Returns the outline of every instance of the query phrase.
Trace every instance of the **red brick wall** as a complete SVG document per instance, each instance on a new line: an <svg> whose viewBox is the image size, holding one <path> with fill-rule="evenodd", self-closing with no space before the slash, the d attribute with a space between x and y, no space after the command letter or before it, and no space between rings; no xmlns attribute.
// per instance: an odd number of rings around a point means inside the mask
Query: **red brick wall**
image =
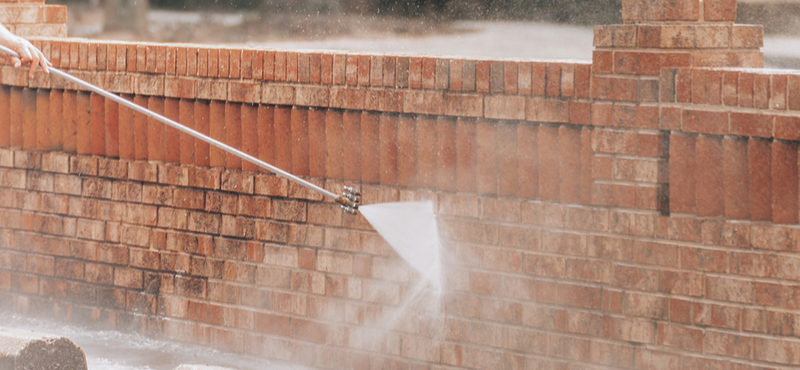
<svg viewBox="0 0 800 370"><path fill-rule="evenodd" d="M361 218L343 213L331 202L93 95L40 76L28 82L25 72L1 67L0 129L0 306L110 326L310 366L332 368L780 368L800 365L798 218L798 133L800 77L787 71L706 68L708 59L730 66L759 66L760 29L729 25L730 1L706 1L695 9L689 1L657 18L646 1L623 1L626 25L597 27L594 63L476 60L237 49L151 44L42 39L37 43L60 67L334 191L344 184L360 186L366 203L432 198L436 206L443 238L444 290L441 301L413 296L417 276ZM687 40L698 40L698 27L723 27L729 36L755 30L741 43L663 45L681 38L662 36L677 30ZM645 42L657 30L662 43Z"/></svg>

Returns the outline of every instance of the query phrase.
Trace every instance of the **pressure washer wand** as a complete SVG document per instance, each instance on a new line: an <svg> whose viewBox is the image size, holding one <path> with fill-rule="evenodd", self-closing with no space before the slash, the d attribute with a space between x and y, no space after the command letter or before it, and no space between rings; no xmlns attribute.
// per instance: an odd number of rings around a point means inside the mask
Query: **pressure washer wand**
<svg viewBox="0 0 800 370"><path fill-rule="evenodd" d="M355 214L360 203L360 193L354 188L345 186L341 196L336 194L259 159L242 151L185 126L177 122L114 94L53 67L48 68L50 73L83 87L91 91L114 101L124 106L158 121L231 154L308 188L336 201L342 209L351 214ZM15 57L20 57L16 52L0 44L0 51Z"/></svg>

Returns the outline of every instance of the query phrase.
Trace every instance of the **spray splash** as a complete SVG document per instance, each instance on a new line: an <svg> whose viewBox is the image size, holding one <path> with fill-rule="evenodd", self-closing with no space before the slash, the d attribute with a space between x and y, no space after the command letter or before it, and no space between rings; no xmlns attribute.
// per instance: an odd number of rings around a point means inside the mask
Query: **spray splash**
<svg viewBox="0 0 800 370"><path fill-rule="evenodd" d="M431 283L436 292L441 292L441 276L440 243L433 205L432 201L421 201L419 202L408 202L384 203L362 206L358 209L376 231L385 239L400 256L422 275L423 279Z"/></svg>

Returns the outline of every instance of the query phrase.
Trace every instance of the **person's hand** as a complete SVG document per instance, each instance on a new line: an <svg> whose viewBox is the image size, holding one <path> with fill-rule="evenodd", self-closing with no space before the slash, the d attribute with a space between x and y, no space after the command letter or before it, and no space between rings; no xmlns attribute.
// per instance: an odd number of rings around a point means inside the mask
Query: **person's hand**
<svg viewBox="0 0 800 370"><path fill-rule="evenodd" d="M12 57L12 64L17 67L30 63L29 77L33 78L35 72L38 66L40 67L44 73L49 73L48 67L53 66L51 64L40 50L34 46L27 40L18 36L12 35L7 42L8 47L16 52L20 57Z"/></svg>

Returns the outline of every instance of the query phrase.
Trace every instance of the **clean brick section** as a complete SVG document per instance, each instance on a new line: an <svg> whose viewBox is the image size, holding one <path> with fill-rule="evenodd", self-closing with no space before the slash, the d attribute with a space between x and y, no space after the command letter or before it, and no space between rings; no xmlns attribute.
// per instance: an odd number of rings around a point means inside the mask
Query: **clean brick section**
<svg viewBox="0 0 800 370"><path fill-rule="evenodd" d="M341 368L469 367L482 368L722 368L755 369L798 365L798 268L800 77L795 73L707 67L760 67L761 27L734 25L736 2L731 0L623 0L624 24L596 28L593 64L301 52L41 38L35 41L57 66L293 172L335 192L344 184L359 186L367 204L432 198L437 209L445 248L444 291L440 308L401 313L395 328L381 327L409 295L418 277L361 218L347 215L321 196L251 166L112 103L40 74L28 81L25 72L0 66L0 139L0 257L0 307L73 319L90 319L116 327L314 367Z"/></svg>

